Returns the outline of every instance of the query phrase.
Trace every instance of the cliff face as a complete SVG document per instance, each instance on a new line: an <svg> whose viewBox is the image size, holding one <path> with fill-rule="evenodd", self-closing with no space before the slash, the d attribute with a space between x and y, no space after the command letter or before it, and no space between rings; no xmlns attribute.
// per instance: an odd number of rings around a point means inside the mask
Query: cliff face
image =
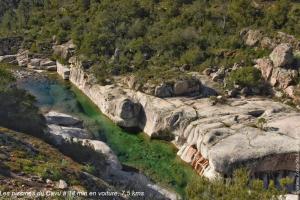
<svg viewBox="0 0 300 200"><path fill-rule="evenodd" d="M78 61L70 64L70 81L80 89L98 106L101 111L119 125L128 128L139 128L151 137L171 140L179 147L178 155L185 161L189 163L202 175L211 178L221 175L229 175L233 169L242 164L249 166L255 175L261 172L278 172L282 178L289 171L291 177L295 177L295 166L294 161L299 151L299 141L300 137L299 126L300 114L288 106L268 99L260 98L238 99L231 99L215 102L208 98L197 99L185 98L167 98L163 99L113 85L102 86L95 83L93 77L83 70Z"/></svg>

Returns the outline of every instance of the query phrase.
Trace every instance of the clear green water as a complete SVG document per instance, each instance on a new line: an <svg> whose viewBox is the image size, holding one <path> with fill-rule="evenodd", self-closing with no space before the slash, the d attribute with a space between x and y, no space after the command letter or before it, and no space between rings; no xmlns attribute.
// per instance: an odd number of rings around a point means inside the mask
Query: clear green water
<svg viewBox="0 0 300 200"><path fill-rule="evenodd" d="M79 90L74 86L69 83L59 79L56 75L51 75L49 80L33 80L23 84L22 87L30 92L37 98L38 106L43 109L53 109L74 115L84 120L86 125L93 133L96 137L105 142L112 148L122 163L132 167L137 168L153 180L163 185L176 191L184 197L186 196L184 190L187 183L197 176L190 166L181 161L176 155L176 150L174 146L167 142L156 140L152 140L143 133L133 133L127 132L117 126L100 112L101 111Z"/></svg>

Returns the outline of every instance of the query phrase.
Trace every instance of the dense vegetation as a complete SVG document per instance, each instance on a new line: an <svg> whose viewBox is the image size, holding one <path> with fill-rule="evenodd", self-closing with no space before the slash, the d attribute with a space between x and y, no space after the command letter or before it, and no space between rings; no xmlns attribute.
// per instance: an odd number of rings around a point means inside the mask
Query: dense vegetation
<svg viewBox="0 0 300 200"><path fill-rule="evenodd" d="M232 88L235 86L233 85L238 85L242 87L256 87L264 84L261 83L262 80L261 75L260 69L259 71L257 68L251 67L245 67L243 68L239 68L238 70L232 71L227 79L227 86L228 88Z"/></svg>
<svg viewBox="0 0 300 200"><path fill-rule="evenodd" d="M279 30L299 36L300 22L300 6L298 1L289 0L267 1L237 0L226 1L222 0L117 0L44 0L40 1L32 0L6 1L0 0L1 8L13 8L0 10L1 22L1 35L26 35L27 41L26 45L34 51L40 51L54 39L59 43L72 39L77 44L79 54L83 54L88 60L94 61L94 71L98 77L134 72L141 76L154 72L156 78L161 75L155 71L171 71L175 76L180 74L178 67L184 64L189 64L194 70L201 70L209 66L230 66L234 63L243 61L243 65L249 66L252 60L268 52L247 48L243 43L239 35L240 30L246 27L258 28L271 34Z"/></svg>
<svg viewBox="0 0 300 200"><path fill-rule="evenodd" d="M44 126L44 122L43 117L39 113L38 108L34 104L35 100L33 96L30 95L24 91L16 88L14 83L15 79L5 65L1 64L0 67L0 125L19 131L23 131L29 133L36 134L34 135L39 135L42 133Z"/></svg>
<svg viewBox="0 0 300 200"><path fill-rule="evenodd" d="M246 169L240 169L234 172L233 179L227 181L221 180L216 180L210 183L208 180L202 179L196 180L190 183L187 188L187 192L190 200L236 200L268 200L272 199L277 200L281 199L280 195L284 194L285 190L277 190L275 186L273 181L271 181L267 190L263 187L263 182L259 180L255 180L249 181L250 176ZM286 178L281 180L281 186L285 186L292 183L292 181Z"/></svg>

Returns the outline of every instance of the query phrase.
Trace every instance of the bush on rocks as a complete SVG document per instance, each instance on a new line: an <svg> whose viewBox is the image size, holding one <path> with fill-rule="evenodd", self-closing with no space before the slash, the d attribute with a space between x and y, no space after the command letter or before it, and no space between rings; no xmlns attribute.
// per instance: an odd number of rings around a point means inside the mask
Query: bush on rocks
<svg viewBox="0 0 300 200"><path fill-rule="evenodd" d="M257 87L262 85L263 83L261 74L260 70L257 69L253 67L243 67L231 72L226 80L227 87L230 88L234 88L235 85L238 85L244 88L245 87Z"/></svg>
<svg viewBox="0 0 300 200"><path fill-rule="evenodd" d="M266 190L264 186L263 181L257 180L253 180L249 181L250 177L249 173L244 169L240 169L235 171L232 179L226 181L222 180L217 180L210 182L205 179L198 179L193 181L189 183L186 190L190 200L198 200L200 196L202 200L208 200L212 200L210 199L219 200L245 199L258 200L269 200L271 199L278 200L283 198L278 197L286 192L283 190L277 190L273 181L272 180ZM282 179L281 184L283 187L289 183L289 180Z"/></svg>

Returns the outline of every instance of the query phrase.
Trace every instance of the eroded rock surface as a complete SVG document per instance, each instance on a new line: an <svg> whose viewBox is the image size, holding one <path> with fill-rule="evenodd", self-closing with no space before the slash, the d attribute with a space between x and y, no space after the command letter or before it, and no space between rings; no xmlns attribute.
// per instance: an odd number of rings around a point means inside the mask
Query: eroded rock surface
<svg viewBox="0 0 300 200"><path fill-rule="evenodd" d="M213 104L209 98L196 99L180 97L166 98L163 99L128 89L124 89L115 85L110 85L102 86L89 83L89 75L79 66L72 65L69 79L86 94L102 111L106 115L118 123L121 119L123 124L127 124L141 129L151 137L155 138L172 139L179 149L178 155L186 161L192 164L200 173L209 178L213 178L219 175L229 175L237 166L244 165L248 166L254 171L258 170L255 168L270 158L276 162L280 163L285 156L277 156L280 155L292 156L299 151L299 145L300 133L296 131L292 132L287 130L295 130L299 127L300 114L290 107L278 102L263 98L235 99L230 99L226 101ZM140 111L135 124L119 113L116 108L122 108L120 104L124 98L135 104L140 104ZM268 171L289 170L296 170L286 162L287 164L279 167L276 165L268 165ZM288 124L289 128L282 127L282 123L278 122L278 119L296 122ZM190 147L195 148L192 151Z"/></svg>
<svg viewBox="0 0 300 200"><path fill-rule="evenodd" d="M282 43L275 48L270 55L270 59L272 60L275 67L284 67L289 65L292 64L293 60L293 51L292 47L288 44L286 43Z"/></svg>
<svg viewBox="0 0 300 200"><path fill-rule="evenodd" d="M250 30L245 34L244 38L245 40L245 44L249 46L253 46L257 44L259 42L263 35L261 31L257 30Z"/></svg>
<svg viewBox="0 0 300 200"><path fill-rule="evenodd" d="M159 199L163 200L167 199L174 200L180 199L178 195L154 183L141 173L124 171L117 157L108 145L101 141L97 140L93 140L86 130L82 128L72 127L72 125L76 125L82 121L72 116L54 111L50 111L49 113L45 114L48 126L48 134L49 138L53 141L55 145L62 146L66 144L71 145L73 144L82 146L82 148L86 147L95 151L103 155L108 167L101 169L101 173L106 181L111 182L120 186L132 189L136 191L143 191L148 199ZM59 183L63 188L68 186L60 182Z"/></svg>
<svg viewBox="0 0 300 200"><path fill-rule="evenodd" d="M18 63L19 66L22 67L26 67L28 65L30 60L29 55L29 50L26 50L20 49L16 55L16 59Z"/></svg>
<svg viewBox="0 0 300 200"><path fill-rule="evenodd" d="M54 55L58 56L60 58L67 60L72 56L73 56L75 51L75 47L76 47L72 41L70 39L70 41L64 44L58 45L53 46Z"/></svg>
<svg viewBox="0 0 300 200"><path fill-rule="evenodd" d="M57 61L56 63L57 67L57 72L63 79L68 80L69 80L70 72L70 70L68 66L64 65Z"/></svg>
<svg viewBox="0 0 300 200"><path fill-rule="evenodd" d="M57 71L57 69L56 62L52 61L52 60L45 58L31 58L27 66L29 69L42 70L53 71Z"/></svg>
<svg viewBox="0 0 300 200"><path fill-rule="evenodd" d="M71 127L82 127L82 121L75 117L62 113L60 113L55 111L51 111L44 115L46 119L48 124L54 124L62 126Z"/></svg>
<svg viewBox="0 0 300 200"><path fill-rule="evenodd" d="M248 28L241 30L240 35L241 35L243 39L245 44L249 46L256 46L260 45L263 49L264 48L272 50L278 45L282 43L286 43L290 44L293 48L295 50L300 50L300 41L295 37L286 33L282 32L277 32L274 36L270 36L270 35L259 30L247 29Z"/></svg>
<svg viewBox="0 0 300 200"><path fill-rule="evenodd" d="M297 64L297 60L294 55L292 47L288 43L284 43L277 46L270 55L269 58L261 58L256 60L256 68L260 69L263 78L270 83L270 85L276 88L280 89L289 97L294 99L294 103L298 103L299 98L298 89L297 83L299 78L299 65Z"/></svg>

